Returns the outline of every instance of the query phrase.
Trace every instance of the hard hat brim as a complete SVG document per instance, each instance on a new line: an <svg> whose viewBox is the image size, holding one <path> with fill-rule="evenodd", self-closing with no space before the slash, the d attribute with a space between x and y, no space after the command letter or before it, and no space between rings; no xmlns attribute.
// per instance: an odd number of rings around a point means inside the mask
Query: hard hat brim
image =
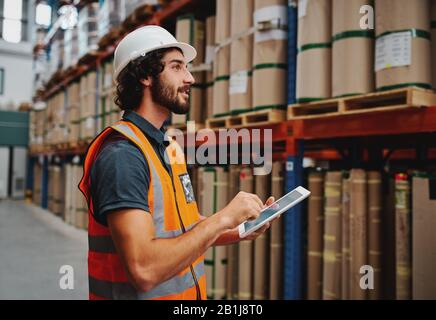
<svg viewBox="0 0 436 320"><path fill-rule="evenodd" d="M116 70L115 69L114 76L114 81L115 83L119 82L117 80L118 76L125 67L132 61L136 59L142 55L145 55L153 51L166 48L178 48L182 51L186 61L186 63L189 63L194 60L197 55L197 53L196 49L192 46L186 43L180 42L176 42L155 47L151 50L142 52L139 52L132 57L129 61L127 61Z"/></svg>

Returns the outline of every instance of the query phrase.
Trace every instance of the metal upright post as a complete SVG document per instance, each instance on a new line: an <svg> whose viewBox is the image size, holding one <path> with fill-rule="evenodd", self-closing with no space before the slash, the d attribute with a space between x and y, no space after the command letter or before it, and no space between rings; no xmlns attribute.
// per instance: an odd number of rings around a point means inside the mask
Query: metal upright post
<svg viewBox="0 0 436 320"><path fill-rule="evenodd" d="M303 269L304 262L303 239L303 229L304 225L302 217L302 209L300 204L289 210L284 216L284 299L303 299L304 274ZM302 141L297 142L297 154L294 156L289 156L286 165L286 182L285 187L287 192L302 184L303 178L303 169L302 165L304 146Z"/></svg>
<svg viewBox="0 0 436 320"><path fill-rule="evenodd" d="M43 156L42 172L42 176L41 195L42 199L41 200L41 207L47 209L48 205L48 158L47 156Z"/></svg>

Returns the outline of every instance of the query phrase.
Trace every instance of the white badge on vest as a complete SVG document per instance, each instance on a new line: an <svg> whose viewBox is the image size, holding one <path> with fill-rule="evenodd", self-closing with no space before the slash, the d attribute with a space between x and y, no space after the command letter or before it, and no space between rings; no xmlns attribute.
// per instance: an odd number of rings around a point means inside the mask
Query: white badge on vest
<svg viewBox="0 0 436 320"><path fill-rule="evenodd" d="M186 202L189 203L196 201L195 200L192 184L188 173L183 174L179 175L179 178L183 187L185 198Z"/></svg>

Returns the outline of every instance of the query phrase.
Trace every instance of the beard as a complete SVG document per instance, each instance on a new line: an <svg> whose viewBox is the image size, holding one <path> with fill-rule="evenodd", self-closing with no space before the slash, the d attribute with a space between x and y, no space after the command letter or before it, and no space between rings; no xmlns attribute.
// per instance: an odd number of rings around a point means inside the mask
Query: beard
<svg viewBox="0 0 436 320"><path fill-rule="evenodd" d="M185 86L177 89L177 91L172 87L166 83L158 76L151 87L151 93L153 101L158 104L166 108L170 111L176 114L186 114L189 112L190 102L189 98L184 101L180 100L182 99L179 94L189 89L189 86Z"/></svg>

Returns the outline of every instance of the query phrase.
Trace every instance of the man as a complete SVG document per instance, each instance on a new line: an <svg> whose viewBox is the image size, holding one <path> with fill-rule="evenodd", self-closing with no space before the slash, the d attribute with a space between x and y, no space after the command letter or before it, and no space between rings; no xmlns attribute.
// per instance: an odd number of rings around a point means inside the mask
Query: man
<svg viewBox="0 0 436 320"><path fill-rule="evenodd" d="M163 123L174 112L180 114L187 113L189 108L189 92L194 80L186 65L196 57L196 50L187 44L180 43L166 30L157 26L147 26L131 32L119 43L114 56L114 75L117 85L116 103L125 112L122 120L111 127L105 129L90 145L84 164L84 175L79 187L87 199L89 208L89 248L88 263L90 299L206 299L206 288L203 253L212 245L224 245L240 241L237 226L248 219L256 219L264 205L256 195L241 192L222 210L207 219L199 214L184 160L180 158L180 150L175 142L166 141L162 129ZM253 240L269 228L269 224L247 239ZM267 204L272 203L273 198L269 198Z"/></svg>

